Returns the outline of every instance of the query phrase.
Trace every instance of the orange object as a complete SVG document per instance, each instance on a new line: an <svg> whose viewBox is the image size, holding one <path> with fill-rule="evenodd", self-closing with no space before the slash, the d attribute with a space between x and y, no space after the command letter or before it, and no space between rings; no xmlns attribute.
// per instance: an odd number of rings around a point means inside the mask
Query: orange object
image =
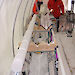
<svg viewBox="0 0 75 75"><path fill-rule="evenodd" d="M37 9L38 8L37 5L38 0L36 0L34 3L33 9L33 13L36 14L38 14Z"/></svg>

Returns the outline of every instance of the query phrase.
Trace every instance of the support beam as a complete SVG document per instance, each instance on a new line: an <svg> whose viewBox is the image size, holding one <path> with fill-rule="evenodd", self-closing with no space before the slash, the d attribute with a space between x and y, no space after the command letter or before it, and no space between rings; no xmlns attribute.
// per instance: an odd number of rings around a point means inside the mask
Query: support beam
<svg viewBox="0 0 75 75"><path fill-rule="evenodd" d="M33 31L36 18L36 15L34 15L30 23L29 22L29 26L26 32L21 45L19 49L18 54L16 55L11 68L11 72L10 75L20 75L21 71L22 73L22 69L25 59L25 58L27 51L28 47L31 37Z"/></svg>

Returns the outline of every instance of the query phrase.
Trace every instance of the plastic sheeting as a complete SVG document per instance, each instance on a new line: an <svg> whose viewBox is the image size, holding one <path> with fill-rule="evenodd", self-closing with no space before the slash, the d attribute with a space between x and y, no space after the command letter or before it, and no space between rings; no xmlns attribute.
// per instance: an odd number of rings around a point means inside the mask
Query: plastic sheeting
<svg viewBox="0 0 75 75"><path fill-rule="evenodd" d="M47 53L39 54L37 54L33 53L32 58L32 60L30 66L30 74L28 75L49 75L48 68L48 62Z"/></svg>
<svg viewBox="0 0 75 75"><path fill-rule="evenodd" d="M46 15L41 14L41 24L46 30L52 23L53 22L49 19L53 17L54 16L49 16L49 13Z"/></svg>

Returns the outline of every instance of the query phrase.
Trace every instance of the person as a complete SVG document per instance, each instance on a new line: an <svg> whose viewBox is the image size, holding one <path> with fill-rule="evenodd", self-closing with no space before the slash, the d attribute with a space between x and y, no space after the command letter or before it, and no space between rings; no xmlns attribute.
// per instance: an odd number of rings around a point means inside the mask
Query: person
<svg viewBox="0 0 75 75"><path fill-rule="evenodd" d="M39 14L41 4L42 4L44 3L40 0L35 0L33 8L33 14Z"/></svg>
<svg viewBox="0 0 75 75"><path fill-rule="evenodd" d="M48 8L55 18L56 18L57 22L57 33L59 30L59 18L61 15L62 14L64 14L64 6L62 0L49 0L48 3ZM62 13L61 12L62 10Z"/></svg>

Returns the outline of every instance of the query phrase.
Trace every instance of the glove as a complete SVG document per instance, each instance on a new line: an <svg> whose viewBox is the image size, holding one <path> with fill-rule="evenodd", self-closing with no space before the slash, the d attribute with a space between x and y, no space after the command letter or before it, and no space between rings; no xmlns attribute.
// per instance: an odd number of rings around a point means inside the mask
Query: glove
<svg viewBox="0 0 75 75"><path fill-rule="evenodd" d="M62 12L61 15L64 15Z"/></svg>

